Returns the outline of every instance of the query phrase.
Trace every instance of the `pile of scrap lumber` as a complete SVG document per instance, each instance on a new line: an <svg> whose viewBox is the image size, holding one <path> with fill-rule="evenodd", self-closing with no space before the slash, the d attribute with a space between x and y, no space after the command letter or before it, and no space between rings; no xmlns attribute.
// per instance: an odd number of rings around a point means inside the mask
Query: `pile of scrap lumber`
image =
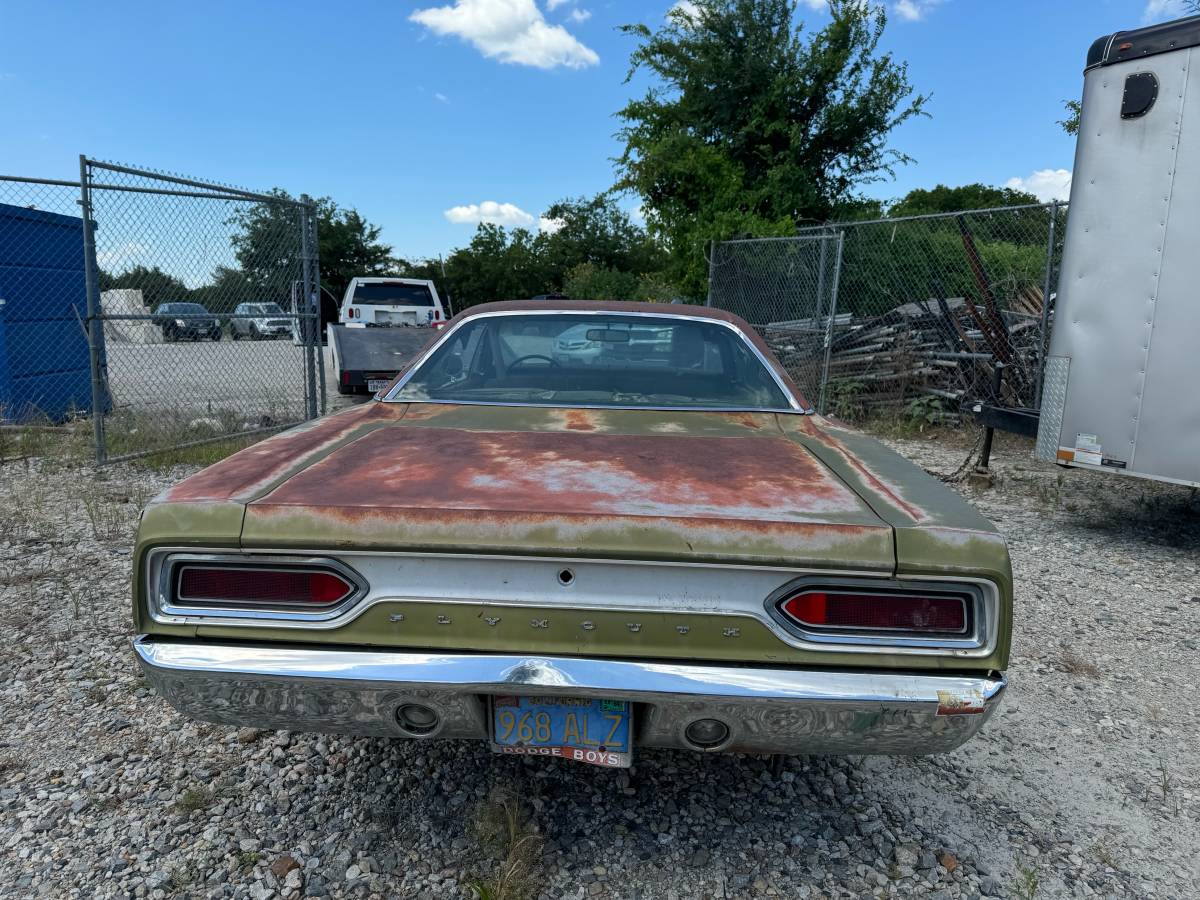
<svg viewBox="0 0 1200 900"><path fill-rule="evenodd" d="M827 317L769 323L758 328L812 402L819 394L829 336L827 411L852 417L883 409L907 407L920 397L939 398L927 407L950 419L957 416L962 400L986 397L1010 406L1031 407L1041 328L1042 292L1034 286L1005 297L1004 309L988 308L962 297L907 303L878 316L836 315L831 323ZM994 363L998 359L1007 365L1001 398L991 398Z"/></svg>

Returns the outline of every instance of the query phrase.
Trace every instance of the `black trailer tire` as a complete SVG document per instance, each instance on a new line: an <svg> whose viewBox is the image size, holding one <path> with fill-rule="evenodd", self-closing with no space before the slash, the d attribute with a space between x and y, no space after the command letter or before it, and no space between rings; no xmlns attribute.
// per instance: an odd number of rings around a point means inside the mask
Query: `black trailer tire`
<svg viewBox="0 0 1200 900"><path fill-rule="evenodd" d="M210 333L211 338L214 342L218 342L222 340L222 332L219 328Z"/></svg>

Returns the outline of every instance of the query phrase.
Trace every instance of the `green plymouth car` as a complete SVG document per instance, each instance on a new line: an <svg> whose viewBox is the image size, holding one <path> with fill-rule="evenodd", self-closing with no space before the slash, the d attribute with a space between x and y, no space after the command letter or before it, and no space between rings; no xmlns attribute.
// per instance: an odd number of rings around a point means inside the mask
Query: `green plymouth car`
<svg viewBox="0 0 1200 900"><path fill-rule="evenodd" d="M147 506L135 553L134 608L136 657L156 689L184 715L223 724L415 739L479 739L501 753L551 756L610 766L629 765L636 746L767 753L928 753L952 750L976 733L1001 701L1009 652L1013 587L1008 551L994 528L951 490L863 434L816 416L760 337L737 316L678 304L544 302L479 305L456 317L374 400L260 442L176 484Z"/></svg>

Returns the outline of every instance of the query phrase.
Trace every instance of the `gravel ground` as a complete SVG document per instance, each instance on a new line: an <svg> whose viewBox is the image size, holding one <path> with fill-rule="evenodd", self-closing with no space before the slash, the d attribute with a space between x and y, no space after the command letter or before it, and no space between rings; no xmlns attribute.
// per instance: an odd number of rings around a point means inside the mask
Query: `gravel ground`
<svg viewBox="0 0 1200 900"><path fill-rule="evenodd" d="M1022 444L1001 442L991 489L962 488L1011 540L1018 583L1017 628L1009 699L982 735L952 754L928 758L792 758L777 775L760 759L643 751L630 771L599 770L561 762L496 757L474 744L424 744L231 729L183 722L139 678L130 653L127 604L132 527L140 504L186 470L160 473L118 466L99 472L50 460L0 464L0 711L0 895L18 897L466 897L477 883L488 896L666 898L771 896L1100 897L1200 897L1200 782L1194 697L1200 675L1200 515L1182 490L1035 465ZM944 441L901 441L896 447L932 470L953 471L967 449ZM496 890L501 870L511 875L506 895Z"/></svg>

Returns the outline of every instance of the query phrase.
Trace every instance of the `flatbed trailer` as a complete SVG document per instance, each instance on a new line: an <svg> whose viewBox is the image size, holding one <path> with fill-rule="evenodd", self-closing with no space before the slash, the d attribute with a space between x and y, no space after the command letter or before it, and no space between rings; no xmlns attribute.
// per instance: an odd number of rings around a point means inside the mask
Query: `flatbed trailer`
<svg viewBox="0 0 1200 900"><path fill-rule="evenodd" d="M439 334L438 329L431 327L359 327L330 324L327 330L338 394L373 394L391 382L399 371L422 349Z"/></svg>

